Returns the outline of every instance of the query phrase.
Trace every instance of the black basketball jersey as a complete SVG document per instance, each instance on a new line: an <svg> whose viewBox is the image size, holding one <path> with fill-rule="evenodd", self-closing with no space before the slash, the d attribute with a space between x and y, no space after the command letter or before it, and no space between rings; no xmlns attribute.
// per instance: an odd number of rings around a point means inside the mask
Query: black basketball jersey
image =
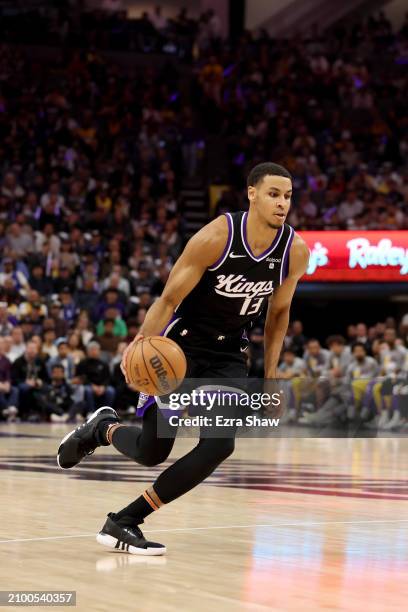
<svg viewBox="0 0 408 612"><path fill-rule="evenodd" d="M263 254L256 256L252 253L246 237L247 212L241 211L234 213L226 213L229 230L227 243L220 259L207 269L197 285L176 309L175 318L181 317L185 324L203 334L210 336L233 336L242 334L262 312L268 298L283 281L288 273L289 253L294 234L294 229L285 223L279 230L273 242Z"/></svg>

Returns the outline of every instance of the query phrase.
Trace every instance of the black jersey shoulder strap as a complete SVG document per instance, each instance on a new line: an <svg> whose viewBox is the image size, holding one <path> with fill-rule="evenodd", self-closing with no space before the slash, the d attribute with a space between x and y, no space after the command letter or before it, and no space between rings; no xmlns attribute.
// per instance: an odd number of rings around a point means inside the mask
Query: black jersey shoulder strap
<svg viewBox="0 0 408 612"><path fill-rule="evenodd" d="M228 236L226 244L224 248L223 252L218 260L207 269L210 271L214 271L218 269L225 261L228 256L232 246L236 232L237 224L235 216L238 213L232 213L226 212L225 217L227 218L228 226Z"/></svg>

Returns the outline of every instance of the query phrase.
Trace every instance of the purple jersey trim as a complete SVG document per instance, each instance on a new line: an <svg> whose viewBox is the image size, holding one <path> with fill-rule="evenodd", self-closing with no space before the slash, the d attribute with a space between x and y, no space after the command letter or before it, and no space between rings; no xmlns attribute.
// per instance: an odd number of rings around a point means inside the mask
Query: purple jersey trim
<svg viewBox="0 0 408 612"><path fill-rule="evenodd" d="M279 229L272 243L263 253L258 256L254 255L247 240L247 217L249 213L245 212L242 218L241 230L243 243L249 255L256 261L260 261L270 254L275 249L279 242L284 230L284 225Z"/></svg>
<svg viewBox="0 0 408 612"><path fill-rule="evenodd" d="M174 312L171 318L163 329L160 333L159 335L162 336L164 335L166 331L172 323L173 323L177 316Z"/></svg>
<svg viewBox="0 0 408 612"><path fill-rule="evenodd" d="M283 256L280 274L280 285L285 280L288 275L289 270L290 250L295 232L294 232L293 228L290 228L290 235L287 242Z"/></svg>
<svg viewBox="0 0 408 612"><path fill-rule="evenodd" d="M220 258L213 264L207 269L210 271L212 271L219 267L224 261L231 247L233 238L233 225L230 213L224 213L227 219L228 225L228 238L223 252Z"/></svg>

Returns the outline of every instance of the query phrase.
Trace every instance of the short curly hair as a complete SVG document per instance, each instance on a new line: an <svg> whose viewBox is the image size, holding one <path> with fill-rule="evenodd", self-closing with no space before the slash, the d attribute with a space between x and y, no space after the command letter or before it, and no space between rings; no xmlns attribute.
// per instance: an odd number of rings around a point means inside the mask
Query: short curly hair
<svg viewBox="0 0 408 612"><path fill-rule="evenodd" d="M288 178L292 181L292 177L288 170L281 165L270 162L265 162L257 165L251 170L248 176L247 181L247 186L256 186L265 176L269 175L282 176Z"/></svg>

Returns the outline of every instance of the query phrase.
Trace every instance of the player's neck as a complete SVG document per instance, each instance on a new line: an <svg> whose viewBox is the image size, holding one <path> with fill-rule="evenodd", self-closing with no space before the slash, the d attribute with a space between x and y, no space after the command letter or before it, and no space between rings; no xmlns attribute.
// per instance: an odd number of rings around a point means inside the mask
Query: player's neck
<svg viewBox="0 0 408 612"><path fill-rule="evenodd" d="M256 256L258 256L267 250L268 248L273 242L279 230L272 228L259 217L254 209L250 208L246 220L246 239L252 252Z"/></svg>

